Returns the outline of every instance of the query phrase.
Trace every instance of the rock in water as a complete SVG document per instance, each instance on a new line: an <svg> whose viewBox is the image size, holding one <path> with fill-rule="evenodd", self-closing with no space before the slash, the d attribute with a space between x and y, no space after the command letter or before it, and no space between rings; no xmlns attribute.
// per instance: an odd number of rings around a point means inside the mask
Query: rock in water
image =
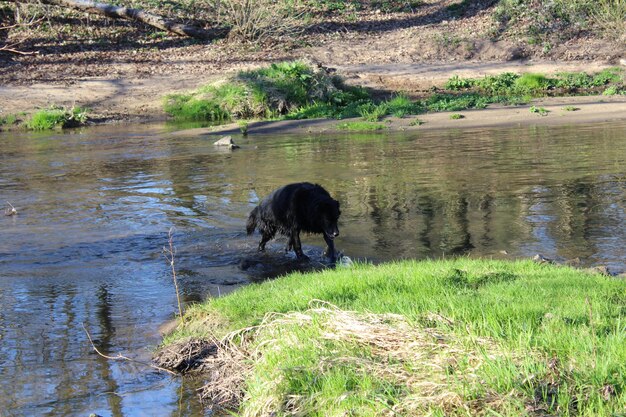
<svg viewBox="0 0 626 417"><path fill-rule="evenodd" d="M240 148L239 146L234 143L231 136L225 136L218 140L219 141L214 142L214 145L219 146L224 146L229 148L230 149L235 149Z"/></svg>

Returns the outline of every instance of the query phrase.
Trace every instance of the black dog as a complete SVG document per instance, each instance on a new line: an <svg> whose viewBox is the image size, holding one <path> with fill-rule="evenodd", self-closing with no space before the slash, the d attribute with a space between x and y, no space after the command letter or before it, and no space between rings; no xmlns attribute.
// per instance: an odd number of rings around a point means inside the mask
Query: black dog
<svg viewBox="0 0 626 417"><path fill-rule="evenodd" d="M301 259L306 259L301 247L300 232L321 233L328 246L325 253L334 263L336 257L333 239L339 235L337 222L340 215L339 202L333 199L327 191L319 185L304 182L286 185L274 191L261 201L259 205L253 209L248 218L246 228L249 236L257 227L262 236L258 249L263 252L266 244L278 232L290 238L285 251L293 249L297 257Z"/></svg>

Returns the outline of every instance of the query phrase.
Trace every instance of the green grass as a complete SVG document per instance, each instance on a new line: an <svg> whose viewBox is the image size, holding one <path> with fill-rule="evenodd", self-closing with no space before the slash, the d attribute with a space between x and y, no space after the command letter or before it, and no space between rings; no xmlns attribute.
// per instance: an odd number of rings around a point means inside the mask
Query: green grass
<svg viewBox="0 0 626 417"><path fill-rule="evenodd" d="M529 109L530 112L533 113L539 114L541 116L547 116L549 112L549 110L548 110L543 107L531 106Z"/></svg>
<svg viewBox="0 0 626 417"><path fill-rule="evenodd" d="M33 130L45 130L57 128L66 128L77 127L85 123L88 118L86 110L79 107L66 108L54 106L48 109L43 109L36 112L32 115L29 121L25 123L26 128Z"/></svg>
<svg viewBox="0 0 626 417"><path fill-rule="evenodd" d="M479 79L452 77L444 84L444 88L460 97L478 94L482 99L484 103L493 103L498 102L508 104L517 104L527 102L533 98L551 95L568 94L584 95L589 94L599 94L605 87L614 86L619 89L624 87L624 70L616 67L606 69L596 74L578 73L559 73L551 77L540 74L527 73L522 75L510 73L505 73L493 76L486 76Z"/></svg>
<svg viewBox="0 0 626 417"><path fill-rule="evenodd" d="M0 126L10 126L16 124L18 120L17 116L14 114L8 114L5 116L0 116Z"/></svg>
<svg viewBox="0 0 626 417"><path fill-rule="evenodd" d="M372 131L383 130L387 128L387 126L381 123L377 123L368 121L348 121L337 124L337 128L341 130L358 131Z"/></svg>
<svg viewBox="0 0 626 417"><path fill-rule="evenodd" d="M362 106L360 106L358 110L363 120L370 122L375 122L380 120L384 117L389 114L389 108L387 104L383 102L377 105L373 103L368 103Z"/></svg>
<svg viewBox="0 0 626 417"><path fill-rule="evenodd" d="M520 91L531 92L545 90L548 86L548 79L543 74L537 74L525 73L515 80L515 87Z"/></svg>
<svg viewBox="0 0 626 417"><path fill-rule="evenodd" d="M454 113L450 115L449 118L453 120L457 120L465 118L465 116L461 114L457 113Z"/></svg>
<svg viewBox="0 0 626 417"><path fill-rule="evenodd" d="M442 261L405 261L374 266L363 265L305 274L298 273L260 284L251 284L227 296L191 307L185 317L186 325L165 339L165 345L190 337L222 336L239 329L250 328L231 340L253 355L248 358L250 370L242 386L246 394L238 412L243 416L261 415L266 404L279 416L289 415L295 410L310 416L339 415L374 416L393 410L400 415L498 415L507 416L536 415L534 410L543 410L543 415L582 416L618 415L626 408L626 281L586 273L566 267L536 264L529 261L510 262L460 259ZM338 308L330 307L311 300L321 300Z"/></svg>
<svg viewBox="0 0 626 417"><path fill-rule="evenodd" d="M501 103L511 105L524 104L537 97L557 94L600 94L603 90L608 94L617 94L624 91L624 71L619 68L610 68L593 75L582 73L563 73L550 77L540 74L522 74L504 73L475 79L453 76L439 89L421 100L413 100L404 94L398 94L387 100L375 100L364 88L357 86L348 86L338 77L331 77L322 69L314 68L303 62L294 61L274 64L254 70L240 72L229 79L216 84L208 85L188 94L176 94L165 97L164 110L175 119L181 120L221 122L229 120L266 119L307 119L316 118L339 119L359 117L368 122L377 122L390 115L400 118L427 112L458 111L469 109L482 109L493 103Z"/></svg>

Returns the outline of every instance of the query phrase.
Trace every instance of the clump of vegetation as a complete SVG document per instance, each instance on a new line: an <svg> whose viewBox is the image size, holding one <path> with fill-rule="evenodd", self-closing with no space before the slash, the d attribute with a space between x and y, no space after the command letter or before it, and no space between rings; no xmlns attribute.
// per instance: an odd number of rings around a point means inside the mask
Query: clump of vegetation
<svg viewBox="0 0 626 417"><path fill-rule="evenodd" d="M580 110L580 108L573 106L567 106L563 108L563 110L568 111L576 111Z"/></svg>
<svg viewBox="0 0 626 417"><path fill-rule="evenodd" d="M621 94L625 93L623 92L626 92L617 86L613 85L605 89L602 94L606 96Z"/></svg>
<svg viewBox="0 0 626 417"><path fill-rule="evenodd" d="M387 126L381 123L375 123L371 121L350 121L348 122L344 122L337 124L337 128L341 130L358 131L373 131L382 130L387 128Z"/></svg>
<svg viewBox="0 0 626 417"><path fill-rule="evenodd" d="M214 380L204 388L204 400L235 410L239 416L266 415L269 409L278 416L291 415L296 409L299 415L441 415L485 415L516 416L533 414L594 416L620 414L626 401L626 310L626 282L569 268L529 262L508 262L462 259L439 261L405 261L375 266L363 265L305 274L299 273L239 289L233 294L191 307L186 313L185 324L165 340L168 350L202 344L212 347L196 351L217 352L201 365L229 371L218 373L229 378ZM177 361L188 355L169 355Z"/></svg>
<svg viewBox="0 0 626 417"><path fill-rule="evenodd" d="M454 113L450 115L449 118L453 120L456 120L465 118L465 116L461 114L458 113Z"/></svg>
<svg viewBox="0 0 626 417"><path fill-rule="evenodd" d="M4 116L0 116L0 128L3 126L11 126L16 124L18 120L17 116L13 114L9 114Z"/></svg>
<svg viewBox="0 0 626 417"><path fill-rule="evenodd" d="M349 109L349 106L369 102L369 94L361 88L346 87L339 79L328 76L323 69L315 68L301 61L280 63L254 70L241 72L227 81L204 87L193 93L184 95L174 95L166 97L166 112L176 118L183 120L208 120L219 121L231 119L268 118L284 117L289 118L338 117L346 111L354 112L359 109ZM202 103L199 114L193 112L198 103Z"/></svg>
<svg viewBox="0 0 626 417"><path fill-rule="evenodd" d="M548 110L543 107L531 106L529 110L531 113L535 113L540 115L541 116L547 116L549 112L549 110Z"/></svg>
<svg viewBox="0 0 626 417"><path fill-rule="evenodd" d="M238 123L241 132L243 136L247 136L248 134L249 128L249 124L245 121L241 121Z"/></svg>
<svg viewBox="0 0 626 417"><path fill-rule="evenodd" d="M425 123L424 121L418 118L416 118L410 122L409 125L412 126L420 126Z"/></svg>
<svg viewBox="0 0 626 417"><path fill-rule="evenodd" d="M540 74L535 74L527 73L522 75L515 80L515 85L519 90L524 91L532 92L544 90L548 87L548 80L544 75Z"/></svg>
<svg viewBox="0 0 626 417"><path fill-rule="evenodd" d="M569 94L583 94L600 93L605 89L612 86L619 90L624 88L624 71L620 68L608 68L594 75L583 73L560 73L550 77L540 74L523 74L505 73L493 76L486 76L479 79L452 77L445 83L444 88L454 94L447 100L457 105L444 105L442 110L463 110L465 100L469 106L465 108L475 107L479 108L490 103L520 104L526 103L535 97L539 97L562 93ZM432 105L430 110L439 110L442 109Z"/></svg>
<svg viewBox="0 0 626 417"><path fill-rule="evenodd" d="M216 103L206 99L197 98L192 95L184 94L173 94L167 96L165 100L164 107L165 112L177 120L194 121L224 121L230 119L230 115L225 111Z"/></svg>
<svg viewBox="0 0 626 417"><path fill-rule="evenodd" d="M26 122L25 126L29 129L34 130L46 130L56 128L68 128L77 127L85 124L88 119L87 110L79 107L74 106L68 109L64 107L53 106L47 109L43 109L36 112L32 115L30 120Z"/></svg>
<svg viewBox="0 0 626 417"><path fill-rule="evenodd" d="M624 72L619 68L611 68L594 75L582 73L564 73L551 77L540 74L520 74L507 73L475 79L453 76L445 83L444 88L420 100L413 100L403 93L386 100L376 101L364 88L345 85L340 78L329 76L324 69L315 67L301 61L280 63L254 70L241 72L228 80L206 86L192 93L166 96L165 111L177 120L203 120L221 122L233 119L244 120L253 118L274 119L346 118L360 117L367 122L377 122L390 115L401 118L426 112L451 111L455 112L470 109L482 109L493 103L516 104L526 103L535 97L540 97L560 92L575 94L599 93L609 88L608 93L624 91Z"/></svg>
<svg viewBox="0 0 626 417"><path fill-rule="evenodd" d="M373 103L366 103L358 108L358 112L365 121L371 122L375 122L380 120L384 117L389 113L389 108L387 103L381 103L377 105Z"/></svg>

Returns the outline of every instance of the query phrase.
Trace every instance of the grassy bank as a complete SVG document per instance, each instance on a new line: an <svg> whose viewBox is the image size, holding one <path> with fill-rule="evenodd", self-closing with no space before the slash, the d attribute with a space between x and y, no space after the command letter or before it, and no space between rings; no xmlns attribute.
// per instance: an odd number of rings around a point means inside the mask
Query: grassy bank
<svg viewBox="0 0 626 417"><path fill-rule="evenodd" d="M242 288L231 295L191 307L185 317L185 325L166 338L167 350L188 349L190 340L211 345L209 357L195 363L229 378L216 378L205 387L205 396L245 416L280 415L440 415L555 415L598 416L619 415L626 407L626 282L606 277L592 275L569 268L523 262L507 262L460 259L444 261L408 261L375 266L362 265L310 274L297 274Z"/></svg>
<svg viewBox="0 0 626 417"><path fill-rule="evenodd" d="M59 106L52 106L46 109L41 109L36 111L30 116L11 114L4 116L0 116L0 131L7 130L40 130L61 129L78 127L84 125L88 119L88 110L74 106L70 108Z"/></svg>
<svg viewBox="0 0 626 417"><path fill-rule="evenodd" d="M340 123L337 128L349 130L377 130L385 127L377 123L389 115L400 118L429 112L452 111L484 108L493 103L512 105L527 103L538 97L600 94L609 95L626 94L626 87L623 69L611 68L596 74L576 73L562 73L551 76L540 74L518 74L508 73L480 78L461 78L455 75L443 85L418 99L412 99L402 92L387 93L388 99L378 99L365 89L357 86L348 86L337 76L331 76L322 68L313 67L304 62L296 61L277 64L251 71L244 71L226 80L206 86L194 92L166 96L164 110L175 119L182 120L221 122L234 119L263 119L267 120L324 118L339 119L361 117L366 123Z"/></svg>

